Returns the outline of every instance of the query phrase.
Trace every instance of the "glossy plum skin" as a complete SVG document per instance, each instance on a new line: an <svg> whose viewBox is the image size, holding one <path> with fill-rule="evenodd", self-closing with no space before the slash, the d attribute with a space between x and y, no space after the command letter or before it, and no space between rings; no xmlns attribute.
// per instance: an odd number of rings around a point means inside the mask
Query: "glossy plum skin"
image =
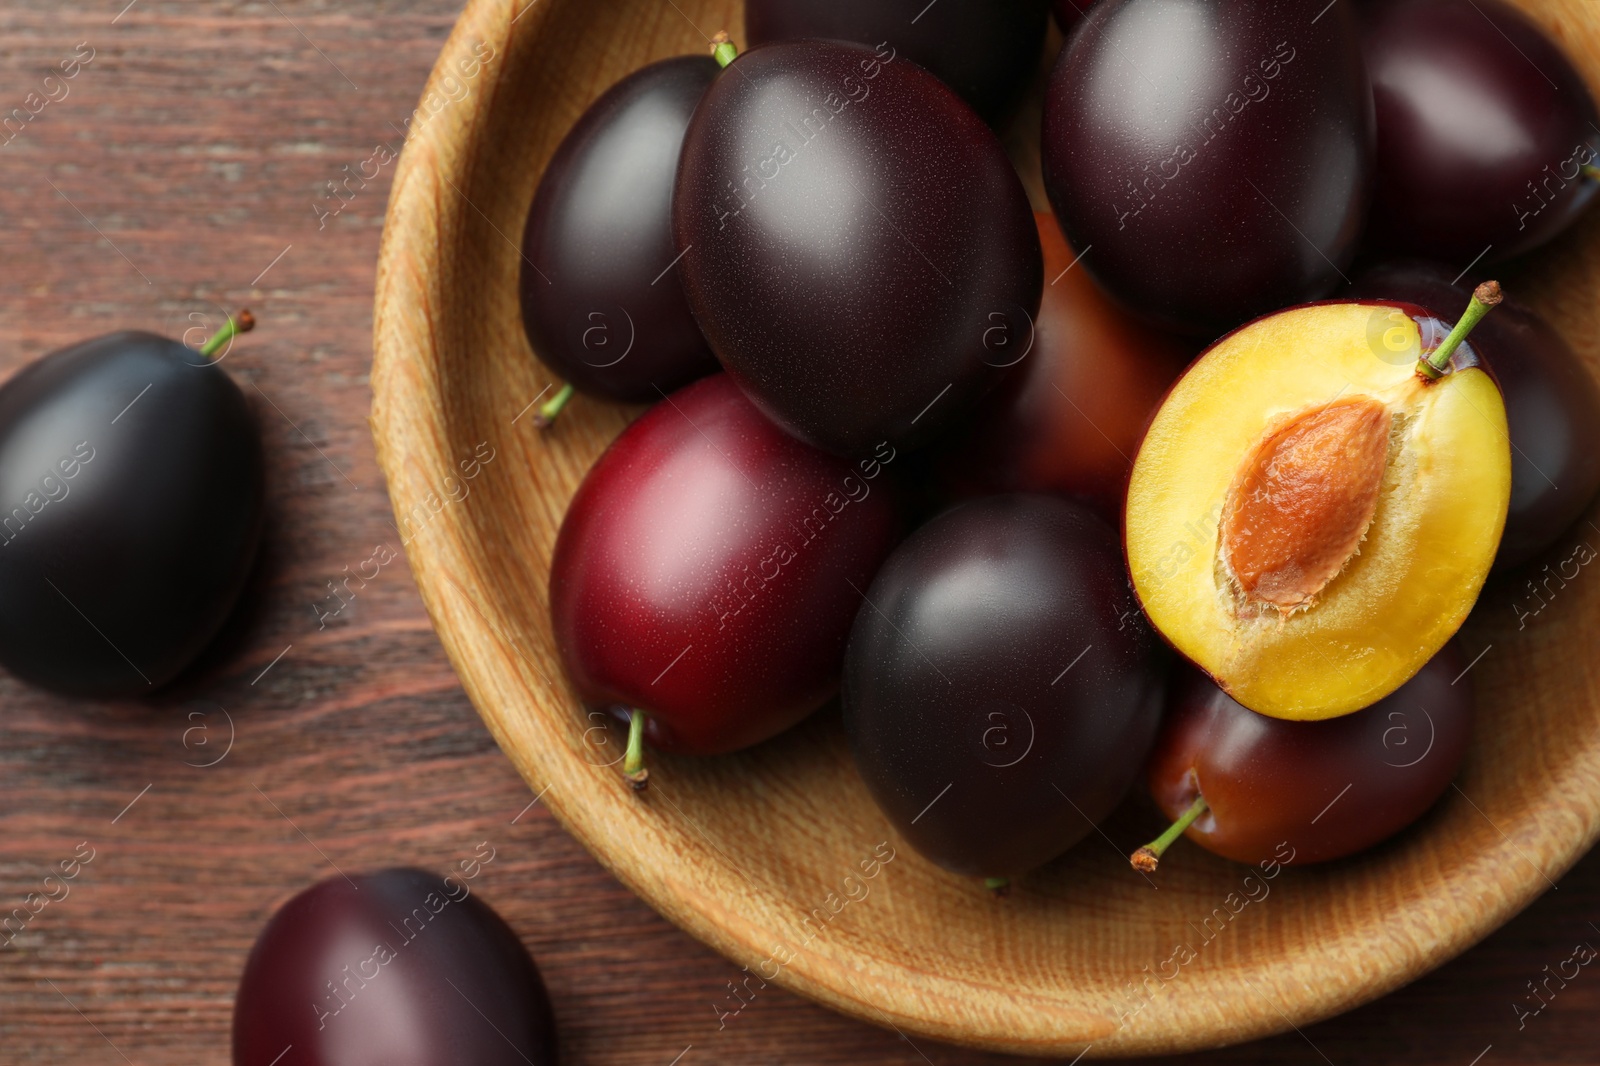
<svg viewBox="0 0 1600 1066"><path fill-rule="evenodd" d="M535 354L557 373L583 391L624 402L656 401L665 393L717 369L716 361L693 319L679 282L667 269L677 257L671 234L671 197L682 140L692 112L720 68L711 57L684 56L660 61L629 75L606 92L582 116L551 158L534 198L524 233L520 289L524 324Z"/></svg>
<svg viewBox="0 0 1600 1066"><path fill-rule="evenodd" d="M1070 245L1086 251L1082 265L1123 305L1160 326L1212 337L1263 313L1325 295L1333 289L1354 253L1364 217L1373 156L1372 105L1349 5L1336 5L1313 23L1322 4L1314 0L1100 0L1059 56L1046 88L1042 150L1045 186Z"/></svg>
<svg viewBox="0 0 1600 1066"><path fill-rule="evenodd" d="M1471 345L1496 378L1505 401L1512 448L1512 492L1505 529L1495 564L1499 571L1523 565L1552 545L1578 520L1600 489L1600 389L1562 337L1538 314L1508 298L1473 331ZM1399 300L1422 306L1447 323L1457 320L1470 301L1471 289L1453 283L1450 269L1418 260L1378 266L1358 277L1351 292L1359 298Z"/></svg>
<svg viewBox="0 0 1600 1066"><path fill-rule="evenodd" d="M931 439L956 422L994 382L1008 344L1030 332L1043 284L1039 245L1026 195L997 138L951 90L888 46L881 51L836 41L809 40L768 45L740 55L707 91L686 136L672 211L682 277L691 307L722 364L764 413L806 442L850 458L863 458L882 440L902 449Z"/></svg>
<svg viewBox="0 0 1600 1066"><path fill-rule="evenodd" d="M874 47L885 42L944 81L989 123L996 124L1008 115L1034 71L1045 36L1048 0L943 0L921 13L898 0L745 0L746 33L750 46L803 38L832 38Z"/></svg>
<svg viewBox="0 0 1600 1066"><path fill-rule="evenodd" d="M716 375L681 390L634 422L599 459L576 494L560 530L552 564L550 592L554 635L569 676L585 703L608 709L638 708L647 712L646 739L655 748L695 756L735 751L767 739L805 717L835 694L847 635L861 594L899 536L899 515L882 471L896 458L892 447L852 465L790 438L761 415L726 375Z"/></svg>
<svg viewBox="0 0 1600 1066"><path fill-rule="evenodd" d="M1009 878L1041 865L1076 843L1113 809L1137 776L1159 723L1165 655L1132 602L1115 535L1107 524L1081 505L1045 496L1010 495L980 498L952 508L911 535L883 567L855 621L846 662L843 691L845 725L858 768L875 799L901 835L929 859L958 874Z"/></svg>
<svg viewBox="0 0 1600 1066"><path fill-rule="evenodd" d="M1225 858L1248 864L1284 857L1279 845L1287 844L1297 864L1338 859L1375 845L1419 818L1450 785L1464 757L1471 731L1472 695L1467 659L1453 640L1403 687L1365 710L1325 721L1294 722L1249 712L1198 671L1186 667L1174 675L1166 718L1148 768L1151 794L1164 813L1174 820L1202 794L1210 807L1187 831L1189 838Z"/></svg>
<svg viewBox="0 0 1600 1066"><path fill-rule="evenodd" d="M1036 219L1044 253L1046 283L1031 350L1006 371L1002 382L980 403L969 426L939 446L940 480L959 496L1014 492L1048 492L1084 499L1110 521L1120 522L1129 469L1153 411L1194 353L1195 347L1143 324L1107 299L1087 274L1072 265L1076 255L1066 243L1053 216L1041 213Z"/></svg>
<svg viewBox="0 0 1600 1066"><path fill-rule="evenodd" d="M1373 84L1377 123L1377 176L1369 243L1397 254L1422 256L1457 265L1451 276L1482 254L1484 264L1522 254L1562 232L1592 201L1597 184L1580 176L1581 165L1594 161L1600 118L1582 77L1552 41L1525 16L1498 0L1394 0L1361 8L1363 48Z"/></svg>
<svg viewBox="0 0 1600 1066"><path fill-rule="evenodd" d="M262 930L250 954L236 997L232 1036L234 1066L446 1066L466 1062L481 1066L557 1066L558 1054L553 1015L539 972L513 930L473 893L469 881L485 860L481 844L473 859L462 861L463 872L446 877L401 867L352 878L333 877L304 890L282 906Z"/></svg>
<svg viewBox="0 0 1600 1066"><path fill-rule="evenodd" d="M61 693L97 698L147 695L179 675L220 629L245 583L260 539L266 478L258 423L244 394L223 369L176 341L141 332L117 332L58 350L25 367L0 388L0 631L0 663L24 680Z"/></svg>

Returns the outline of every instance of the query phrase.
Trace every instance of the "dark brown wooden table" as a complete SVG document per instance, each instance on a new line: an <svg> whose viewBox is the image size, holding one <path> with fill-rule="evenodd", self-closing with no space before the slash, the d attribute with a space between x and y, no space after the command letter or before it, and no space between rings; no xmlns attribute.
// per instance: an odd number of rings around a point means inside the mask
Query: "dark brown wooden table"
<svg viewBox="0 0 1600 1066"><path fill-rule="evenodd" d="M247 304L262 322L227 361L260 408L271 458L268 544L243 608L199 669L148 703L96 704L57 699L0 676L0 912L9 912L86 841L95 858L0 956L0 1064L225 1063L232 997L244 957L261 923L286 897L323 876L404 863L443 870L487 840L497 856L477 884L535 953L551 988L569 1064L950 1064L1004 1061L851 1022L772 987L720 1030L716 1009L738 969L669 925L615 882L536 803L480 723L444 658L404 565L390 564L333 618L329 586L396 538L366 424L373 274L391 169L371 162L393 147L455 13L453 0L65 0L31 5L8 0L0 15L0 205L0 364L6 372L78 338L128 326L182 335ZM1529 989L1585 940L1600 946L1600 856L1590 856L1518 920L1442 971L1358 1012L1262 1043L1190 1058L1203 1063L1499 1064L1600 1062L1600 973L1587 968L1522 1025L1513 1005L1534 1008ZM348 203L328 188L356 173Z"/></svg>

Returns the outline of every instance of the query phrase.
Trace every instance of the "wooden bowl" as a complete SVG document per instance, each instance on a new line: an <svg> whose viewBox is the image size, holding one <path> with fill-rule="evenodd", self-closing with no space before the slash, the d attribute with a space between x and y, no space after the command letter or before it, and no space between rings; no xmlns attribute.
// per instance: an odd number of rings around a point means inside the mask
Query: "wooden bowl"
<svg viewBox="0 0 1600 1066"><path fill-rule="evenodd" d="M523 220L543 165L584 107L620 76L660 57L705 50L707 35L725 27L742 40L739 0L471 0L441 54L396 172L377 281L372 426L411 566L445 648L488 727L544 804L622 881L670 919L749 970L748 989L770 980L858 1018L930 1038L1010 1052L1072 1056L1168 1052L1257 1038L1344 1011L1418 976L1484 937L1546 889L1591 845L1600 829L1600 666L1588 637L1600 623L1600 574L1522 575L1492 585L1463 636L1478 694L1479 730L1458 784L1418 826L1356 859L1264 877L1185 844L1174 848L1154 883L1130 871L1122 855L1156 824L1135 800L1105 828L1000 901L925 862L900 842L870 799L849 760L835 713L739 756L699 760L655 758L648 797L631 794L617 772L618 738L585 714L564 679L547 620L547 567L562 514L588 466L637 411L579 398L549 433L534 428L528 406L553 380L528 350L516 299ZM1560 326L1593 372L1599 358L1600 221L1596 214L1511 282ZM1584 0L1530 0L1524 5L1600 83L1600 12ZM1600 545L1600 527L1581 521L1548 559L1583 559L1579 544ZM1024 117L1018 164L1037 181ZM1544 578L1537 600L1523 581Z"/></svg>

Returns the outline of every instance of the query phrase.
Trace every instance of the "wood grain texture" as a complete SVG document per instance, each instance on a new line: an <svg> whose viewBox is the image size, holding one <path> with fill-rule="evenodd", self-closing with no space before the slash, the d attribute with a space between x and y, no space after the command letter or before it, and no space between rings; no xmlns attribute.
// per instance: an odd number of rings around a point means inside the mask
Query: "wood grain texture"
<svg viewBox="0 0 1600 1066"><path fill-rule="evenodd" d="M223 639L178 687L149 702L92 704L49 697L0 675L0 916L17 906L81 840L97 849L65 900L47 906L0 956L0 1066L47 1063L191 1066L225 1064L233 990L255 931L282 900L320 877L405 863L443 871L485 839L498 850L477 884L541 962L572 1066L670 1066L716 1062L840 1066L996 1065L1010 1061L847 1019L773 986L721 1023L740 969L670 925L614 879L551 817L493 742L456 680L405 568L396 561L321 629L312 606L335 604L327 587L383 545L400 546L366 424L374 270L392 163L320 231L312 205L381 143L394 145L459 10L454 0L139 1L114 23L126 0L0 5L0 110L16 107L81 40L96 47L96 59L0 156L0 374L81 337L129 326L179 333L201 316L248 303L263 321L227 363L261 409L270 458L270 532L247 602ZM1445 968L1366 1008L1279 1038L1184 1059L1209 1064L1375 1063L1465 1066L1492 1043L1483 1063L1591 1063L1600 1034L1600 979L1588 968L1520 1029L1512 1008L1582 940L1600 942L1600 855L1590 855L1514 922ZM612 21L617 33L662 34L679 17L665 1ZM1549 290L1565 321L1592 327L1593 302L1579 291ZM870 925L901 862L897 857L868 898L838 920ZM1528 630L1581 624L1580 599L1562 596ZM1505 666L1497 697L1539 681L1533 664ZM1131 808L1108 830L1123 843L1148 829L1148 815ZM577 106L604 87L599 75L562 89ZM493 438L545 446L524 420ZM800 743L832 744L825 721ZM484 474L511 478L503 450ZM1563 255L1600 237L1591 226ZM1500 823L1512 804L1483 809Z"/></svg>
<svg viewBox="0 0 1600 1066"><path fill-rule="evenodd" d="M519 233L541 167L583 106L615 78L651 59L697 49L718 26L740 33L737 3L683 0L668 19L657 1L471 0L444 51L432 87L473 52L494 51L491 86L420 131L399 166L380 262L375 320L374 429L398 516L414 513L455 458L476 439L506 440L493 487L438 515L438 533L409 552L421 591L465 687L499 743L567 828L625 883L672 920L751 971L855 1016L911 1034L1015 1053L1117 1055L1184 1050L1250 1039L1308 1024L1381 995L1461 952L1526 906L1590 846L1600 826L1600 674L1583 631L1600 613L1600 586L1575 580L1533 628L1520 624L1514 583L1489 594L1464 638L1470 654L1490 649L1473 669L1484 714L1458 787L1410 834L1358 858L1323 868L1287 870L1251 910L1248 871L1186 847L1164 865L1159 887L1129 873L1117 854L1150 834L1149 818L1134 809L998 903L900 845L852 770L836 723L827 718L744 755L716 760L656 760L644 803L622 788L605 747L562 680L547 624L546 575L561 512L587 468L628 412L585 402L547 436L505 431L550 381L525 346L514 296L520 254L503 235ZM1526 296L1549 311L1595 368L1594 302L1600 245L1593 219L1527 279ZM1529 5L1600 77L1600 24L1581 0L1549 0ZM862 900L840 907L856 864L882 841L898 850Z"/></svg>

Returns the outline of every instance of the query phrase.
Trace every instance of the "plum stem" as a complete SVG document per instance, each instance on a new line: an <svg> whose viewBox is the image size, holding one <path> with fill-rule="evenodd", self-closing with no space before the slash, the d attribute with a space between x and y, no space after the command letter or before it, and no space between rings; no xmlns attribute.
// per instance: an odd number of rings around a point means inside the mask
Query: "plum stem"
<svg viewBox="0 0 1600 1066"><path fill-rule="evenodd" d="M712 55L722 68L726 68L738 55L737 47L732 43L730 35L725 31L720 31L711 39L712 49Z"/></svg>
<svg viewBox="0 0 1600 1066"><path fill-rule="evenodd" d="M1581 167L1581 172L1584 177L1590 180L1600 180L1600 167L1593 164L1586 164Z"/></svg>
<svg viewBox="0 0 1600 1066"><path fill-rule="evenodd" d="M1143 873L1155 872L1160 858L1169 847L1209 808L1204 796L1198 796L1193 802L1173 824L1155 840L1135 851L1129 858L1133 867Z"/></svg>
<svg viewBox="0 0 1600 1066"><path fill-rule="evenodd" d="M1416 369L1418 375L1429 381L1438 380L1443 374L1456 350L1487 313L1502 302L1503 292L1498 282L1490 280L1483 283L1477 287L1467 308L1447 337L1433 352L1419 359Z"/></svg>
<svg viewBox="0 0 1600 1066"><path fill-rule="evenodd" d="M533 421L540 429L547 428L553 424L575 393L575 387L569 382L563 384L554 397L541 406L536 412Z"/></svg>
<svg viewBox="0 0 1600 1066"><path fill-rule="evenodd" d="M1003 877L988 877L983 880L984 887L997 897L1003 897L1009 895L1010 889L1010 880Z"/></svg>
<svg viewBox="0 0 1600 1066"><path fill-rule="evenodd" d="M199 353L208 360L225 344L239 334L248 332L254 328L255 320L252 314L247 308L227 320L227 322L199 349Z"/></svg>
<svg viewBox="0 0 1600 1066"><path fill-rule="evenodd" d="M643 743L646 714L642 709L630 708L629 735L623 768L625 776L635 791L642 792L648 787L648 771L643 764Z"/></svg>

